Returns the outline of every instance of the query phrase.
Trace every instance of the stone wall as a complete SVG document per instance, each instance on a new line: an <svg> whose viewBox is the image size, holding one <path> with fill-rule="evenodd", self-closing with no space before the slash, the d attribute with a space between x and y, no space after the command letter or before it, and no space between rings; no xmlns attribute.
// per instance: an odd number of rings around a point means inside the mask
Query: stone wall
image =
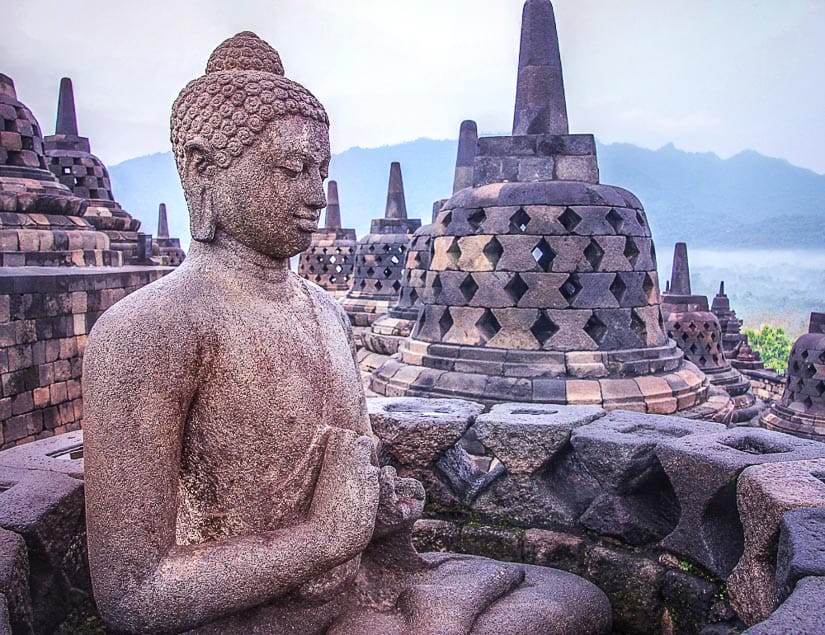
<svg viewBox="0 0 825 635"><path fill-rule="evenodd" d="M415 529L420 549L452 550L556 567L588 578L609 594L617 633L737 633L764 620L785 620L766 632L825 633L825 615L820 606L806 616L817 627L789 629L787 620L794 610L771 617L777 606L797 591L796 581L825 574L825 562L820 547L807 536L818 531L825 537L825 526L807 518L804 526L785 513L797 508L825 508L825 444L747 426L728 429L721 424L664 416L615 411L608 414L600 408L505 403L489 409L469 401L400 398L368 400L374 431L382 442L381 461L424 483L428 497L425 518ZM777 544L789 545L778 553Z"/></svg>
<svg viewBox="0 0 825 635"><path fill-rule="evenodd" d="M163 276L172 269L156 267L127 267L106 269L37 267L33 268L0 268L0 449L6 448L79 428L83 415L80 380L82 371L82 358L88 332L102 312L133 291Z"/></svg>
<svg viewBox="0 0 825 635"><path fill-rule="evenodd" d="M742 374L746 376L750 381L752 390L757 399L768 402L772 402L779 401L783 395L787 379L786 375L781 375L770 369L756 369L754 370L741 370Z"/></svg>

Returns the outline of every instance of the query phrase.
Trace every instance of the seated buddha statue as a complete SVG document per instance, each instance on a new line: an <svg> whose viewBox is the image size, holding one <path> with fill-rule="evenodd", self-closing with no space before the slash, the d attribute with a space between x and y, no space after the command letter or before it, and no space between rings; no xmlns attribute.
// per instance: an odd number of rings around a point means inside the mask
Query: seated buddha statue
<svg viewBox="0 0 825 635"><path fill-rule="evenodd" d="M101 317L91 332L84 362L85 453L88 548L95 600L103 618L115 631L128 633L323 634L602 633L610 628L610 608L605 595L586 581L560 571L453 554L418 554L411 544L411 527L423 510L424 492L418 481L398 478L391 467L379 469L347 317L331 296L289 270L288 259L307 248L325 202L323 184L330 160L328 117L320 102L304 87L286 78L278 53L252 33L244 32L224 42L212 53L205 75L187 84L173 105L171 141L190 213L193 242L184 264L166 277L124 298Z"/></svg>

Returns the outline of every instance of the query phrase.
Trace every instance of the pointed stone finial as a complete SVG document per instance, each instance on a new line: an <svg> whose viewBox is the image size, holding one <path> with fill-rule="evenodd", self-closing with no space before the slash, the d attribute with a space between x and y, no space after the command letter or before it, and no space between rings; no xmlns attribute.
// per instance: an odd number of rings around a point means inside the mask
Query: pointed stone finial
<svg viewBox="0 0 825 635"><path fill-rule="evenodd" d="M665 293L670 293L670 280L667 280L666 284L666 288Z"/></svg>
<svg viewBox="0 0 825 635"><path fill-rule="evenodd" d="M691 295L691 287L690 274L686 243L680 242L675 245L671 279L671 293L675 295Z"/></svg>
<svg viewBox="0 0 825 635"><path fill-rule="evenodd" d="M70 78L65 77L61 79L59 93L57 116L55 133L56 135L79 136L77 122L72 82Z"/></svg>
<svg viewBox="0 0 825 635"><path fill-rule="evenodd" d="M400 163L394 161L391 165L386 206L385 215L385 219L407 220L407 214L403 182Z"/></svg>
<svg viewBox="0 0 825 635"><path fill-rule="evenodd" d="M327 205L325 215L325 230L334 230L341 229L341 216L339 202L337 182L333 180L328 182Z"/></svg>
<svg viewBox="0 0 825 635"><path fill-rule="evenodd" d="M453 190L453 194L468 187L472 187L473 183L473 170L474 162L478 147L478 134L476 122L471 120L466 120L461 123L459 138Z"/></svg>
<svg viewBox="0 0 825 635"><path fill-rule="evenodd" d="M718 295L723 296L725 295L725 282L723 281L720 282L720 287Z"/></svg>
<svg viewBox="0 0 825 635"><path fill-rule="evenodd" d="M544 134L567 135L569 130L557 31L553 7L550 0L527 0L524 6L522 24L513 135Z"/></svg>
<svg viewBox="0 0 825 635"><path fill-rule="evenodd" d="M165 203L160 203L158 211L158 221L157 238L169 238L169 231L168 224L167 211Z"/></svg>

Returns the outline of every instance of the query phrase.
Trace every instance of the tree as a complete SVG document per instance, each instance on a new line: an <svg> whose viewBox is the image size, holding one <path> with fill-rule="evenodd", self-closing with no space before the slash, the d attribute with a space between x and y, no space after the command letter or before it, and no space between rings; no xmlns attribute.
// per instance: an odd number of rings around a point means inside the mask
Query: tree
<svg viewBox="0 0 825 635"><path fill-rule="evenodd" d="M782 374L786 373L791 349L793 342L786 334L783 327L773 327L769 325L763 325L759 331L745 330L744 332L752 349L760 354L762 360L767 368L771 368Z"/></svg>

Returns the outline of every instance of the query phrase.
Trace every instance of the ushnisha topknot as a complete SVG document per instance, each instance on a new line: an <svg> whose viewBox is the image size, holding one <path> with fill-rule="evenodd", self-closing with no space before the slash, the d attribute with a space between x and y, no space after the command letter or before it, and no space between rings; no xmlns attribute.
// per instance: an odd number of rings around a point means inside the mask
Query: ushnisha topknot
<svg viewBox="0 0 825 635"><path fill-rule="evenodd" d="M183 176L184 148L187 142L197 137L209 142L215 150L214 161L219 168L226 168L251 145L255 137L274 118L289 115L300 115L328 124L328 116L323 106L306 88L284 76L284 69L278 52L252 32L244 31L221 43L209 58L205 75L190 82L181 92L172 107L171 128L171 140L179 172Z"/></svg>

